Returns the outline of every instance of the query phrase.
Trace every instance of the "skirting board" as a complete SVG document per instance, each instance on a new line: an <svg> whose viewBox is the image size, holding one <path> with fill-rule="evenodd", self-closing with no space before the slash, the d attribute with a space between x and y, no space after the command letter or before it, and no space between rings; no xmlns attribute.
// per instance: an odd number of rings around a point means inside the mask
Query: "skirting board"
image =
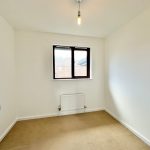
<svg viewBox="0 0 150 150"><path fill-rule="evenodd" d="M115 115L107 109L104 110L118 121L124 126L128 129L135 135L139 138L145 143L150 146L150 141L142 135L137 131L134 129L132 128L134 127L132 127L126 123L122 121Z"/></svg>
<svg viewBox="0 0 150 150"><path fill-rule="evenodd" d="M84 112L84 109L83 111L77 110L79 111L73 111L59 112L47 114L41 115L30 116L24 117L18 117L17 120L18 121L30 120L35 119L39 119L43 118L54 117L68 115L76 114L90 112L101 111L105 109L101 108L86 108Z"/></svg>
<svg viewBox="0 0 150 150"><path fill-rule="evenodd" d="M64 111L58 113L60 114L58 116L70 115L84 113L93 112L100 111L104 111L104 109L102 108L96 108L92 109L86 108L87 109L76 110L66 111L62 112Z"/></svg>
<svg viewBox="0 0 150 150"><path fill-rule="evenodd" d="M16 118L4 132L0 137L0 143L4 138L6 136L16 123L17 122Z"/></svg>

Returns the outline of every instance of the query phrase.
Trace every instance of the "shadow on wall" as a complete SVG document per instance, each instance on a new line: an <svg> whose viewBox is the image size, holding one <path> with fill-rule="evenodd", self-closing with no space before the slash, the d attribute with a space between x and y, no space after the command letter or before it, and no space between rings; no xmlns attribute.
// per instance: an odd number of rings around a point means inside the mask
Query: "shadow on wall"
<svg viewBox="0 0 150 150"><path fill-rule="evenodd" d="M119 101L121 101L121 91L118 84L117 85L117 81L116 83L114 79L114 81L111 79L108 80L107 88L107 92L106 95L107 93L106 104L107 111L111 113L111 114L120 118L122 117L121 114L120 108L121 109L119 105Z"/></svg>

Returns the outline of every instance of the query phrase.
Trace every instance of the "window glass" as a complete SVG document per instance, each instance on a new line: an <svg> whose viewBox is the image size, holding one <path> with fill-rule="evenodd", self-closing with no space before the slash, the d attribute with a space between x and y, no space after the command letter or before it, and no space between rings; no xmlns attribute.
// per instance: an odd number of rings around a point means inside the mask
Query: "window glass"
<svg viewBox="0 0 150 150"><path fill-rule="evenodd" d="M75 50L74 53L74 58L75 62L74 60L75 70L75 76L87 76L87 51L85 51Z"/></svg>
<svg viewBox="0 0 150 150"><path fill-rule="evenodd" d="M56 48L55 51L55 77L58 78L71 78L72 74L71 76L71 50L69 49L62 49Z"/></svg>

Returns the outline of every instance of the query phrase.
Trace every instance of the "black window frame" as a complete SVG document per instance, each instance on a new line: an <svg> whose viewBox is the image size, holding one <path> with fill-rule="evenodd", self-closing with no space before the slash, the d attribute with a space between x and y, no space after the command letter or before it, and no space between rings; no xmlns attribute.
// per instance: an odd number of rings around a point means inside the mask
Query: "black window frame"
<svg viewBox="0 0 150 150"><path fill-rule="evenodd" d="M90 78L90 48L88 47L83 47L69 46L53 45L53 79L86 79ZM65 78L56 78L55 75L55 48L61 48L59 49L69 48L71 51L71 77ZM87 76L75 76L75 67L74 58L75 60L74 55L74 51L86 51L87 53Z"/></svg>

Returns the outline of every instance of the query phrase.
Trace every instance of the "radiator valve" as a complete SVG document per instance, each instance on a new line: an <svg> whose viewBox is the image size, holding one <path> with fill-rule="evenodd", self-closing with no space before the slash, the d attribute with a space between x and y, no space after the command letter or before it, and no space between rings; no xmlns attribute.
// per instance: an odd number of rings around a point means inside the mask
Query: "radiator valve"
<svg viewBox="0 0 150 150"><path fill-rule="evenodd" d="M61 105L59 105L58 108L59 111L61 111Z"/></svg>
<svg viewBox="0 0 150 150"><path fill-rule="evenodd" d="M84 105L84 109L88 108L86 107L88 106Z"/></svg>

